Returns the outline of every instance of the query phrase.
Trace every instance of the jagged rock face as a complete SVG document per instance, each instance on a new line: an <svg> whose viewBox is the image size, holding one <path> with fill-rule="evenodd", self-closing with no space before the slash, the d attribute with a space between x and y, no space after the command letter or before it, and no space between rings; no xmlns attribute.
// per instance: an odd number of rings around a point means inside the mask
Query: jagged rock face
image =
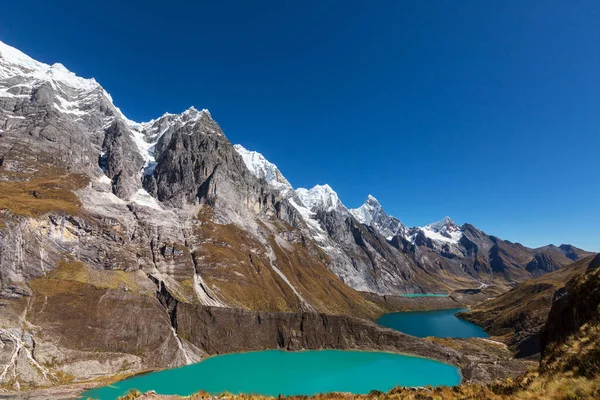
<svg viewBox="0 0 600 400"><path fill-rule="evenodd" d="M407 236L407 228L403 225L401 221L394 217L388 216L381 205L374 196L369 195L367 199L363 205L356 209L351 209L350 211L357 221L363 224L370 225L385 237L391 239L394 235Z"/></svg>
<svg viewBox="0 0 600 400"><path fill-rule="evenodd" d="M16 144L27 147L30 152L50 155L52 163L67 170L97 177L101 175L100 160L113 182L113 190L119 197L128 198L140 187L139 172L140 157L125 118L112 103L110 96L92 79L85 79L77 77L60 64L48 65L35 61L2 43L0 47L0 132L2 136L0 151L5 154ZM105 153L101 161L100 156L101 151Z"/></svg>
<svg viewBox="0 0 600 400"><path fill-rule="evenodd" d="M242 159L207 112L201 111L196 119L167 131L157 141L154 152L156 163L151 175L145 176L144 187L161 202L181 207L186 204L206 203L212 206L224 222L239 221L241 217L249 220L260 214L277 217L292 223L295 221L294 209L284 201L281 195L249 172Z"/></svg>
<svg viewBox="0 0 600 400"><path fill-rule="evenodd" d="M106 134L102 146L103 154L100 160L101 164L105 166L105 173L112 181L112 190L118 197L128 199L139 189L141 185L139 177L141 169L144 165L144 160L137 150L136 146L129 132L129 129L123 121L119 120L115 120L106 130Z"/></svg>
<svg viewBox="0 0 600 400"><path fill-rule="evenodd" d="M321 222L330 238L341 247L344 252L352 261L352 278L348 273L347 283L352 284L350 279L358 277L360 284L359 289L380 293L399 293L409 290L419 289L419 283L414 279L416 266L409 257L393 248L383 237L359 223L348 213L343 214L333 211L325 212L321 211L317 213L317 219Z"/></svg>
<svg viewBox="0 0 600 400"><path fill-rule="evenodd" d="M546 273L555 271L561 268L561 264L554 260L552 256L546 253L540 253L535 255L534 259L527 264L526 269L527 271L531 272L534 276L538 276Z"/></svg>
<svg viewBox="0 0 600 400"><path fill-rule="evenodd" d="M396 331L380 327L373 323L345 317L311 313L270 313L180 305L177 312L178 325L183 335L189 338L191 343L205 347L209 354L278 348L289 350L334 348L339 349L373 349L406 352L458 364L458 353L432 342L428 342ZM247 330L238 329L239 325L248 326Z"/></svg>
<svg viewBox="0 0 600 400"><path fill-rule="evenodd" d="M245 164L253 175L264 180L273 186L285 189L292 189L291 185L279 170L277 166L271 163L261 154L255 151L250 151L238 144L233 147L242 157Z"/></svg>

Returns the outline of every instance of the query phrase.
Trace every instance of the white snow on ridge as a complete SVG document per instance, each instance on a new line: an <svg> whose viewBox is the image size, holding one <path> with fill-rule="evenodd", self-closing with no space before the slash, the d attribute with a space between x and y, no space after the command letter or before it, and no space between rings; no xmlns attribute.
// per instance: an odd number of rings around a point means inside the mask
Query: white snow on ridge
<svg viewBox="0 0 600 400"><path fill-rule="evenodd" d="M143 170L143 174L148 175L153 173L156 162L154 151L156 145L160 138L170 129L174 127L180 127L198 122L203 115L211 117L210 112L206 109L198 110L192 106L180 114L165 113L160 118L149 120L151 121L140 123L125 119L131 131L135 143L145 162Z"/></svg>
<svg viewBox="0 0 600 400"><path fill-rule="evenodd" d="M373 219L373 214L378 211L377 208L382 209L379 203L376 198L369 194L364 204L359 207L355 209L349 209L350 212L358 222L362 223L367 225L371 223Z"/></svg>
<svg viewBox="0 0 600 400"><path fill-rule="evenodd" d="M297 204L294 198L290 198L289 201L292 206L298 211L310 228L316 231L321 232L325 232L320 225L319 221L316 220L316 214L303 205Z"/></svg>
<svg viewBox="0 0 600 400"><path fill-rule="evenodd" d="M49 65L35 60L19 50L0 41L0 97L29 97L29 94L17 95L13 94L8 90L23 86L32 90L45 82L50 82L56 94L56 100L53 106L59 112L77 117L81 117L87 114L89 109L104 96L114 109L116 116L121 118L128 126L133 139L141 155L145 159L144 172L151 173L155 163L153 148L160 135L155 135L148 140L145 130L151 130L153 123L169 116L169 125L193 123L199 120L203 114L211 114L206 110L199 111L192 107L180 114L166 114L157 120L153 120L146 123L139 123L128 119L114 103L111 96L93 78L87 79L79 77L59 63ZM17 85L7 79L15 76L26 78L25 84L21 80ZM110 115L103 123L107 126L113 122L115 117Z"/></svg>
<svg viewBox="0 0 600 400"><path fill-rule="evenodd" d="M48 81L54 83L61 83L71 88L83 91L88 91L98 88L99 84L93 78L87 79L79 77L59 63L50 65L36 61L19 50L0 41L0 79L4 79L16 76L23 76L42 81Z"/></svg>
<svg viewBox="0 0 600 400"><path fill-rule="evenodd" d="M441 220L416 229L420 230L426 237L438 242L452 244L458 244L463 234L462 230L454 222L451 218L446 216ZM412 242L414 242L416 238L416 232L408 239Z"/></svg>
<svg viewBox="0 0 600 400"><path fill-rule="evenodd" d="M254 176L263 179L273 186L284 189L293 187L291 185L281 173L276 165L270 162L261 154L255 151L250 151L239 144L235 144L234 148L242 158L246 166Z"/></svg>
<svg viewBox="0 0 600 400"><path fill-rule="evenodd" d="M420 228L425 235L425 236L433 240L441 242L454 243L458 243L462 235L462 231L458 230L447 234L448 236L432 230L426 227Z"/></svg>
<svg viewBox="0 0 600 400"><path fill-rule="evenodd" d="M387 240L391 240L394 236L399 235L405 237L407 236L407 229L400 220L387 214L381 205L375 197L369 194L364 204L357 208L349 210L356 220L363 224L368 225L372 227L381 234L385 236Z"/></svg>
<svg viewBox="0 0 600 400"><path fill-rule="evenodd" d="M327 183L323 185L316 185L310 189L300 188L296 189L296 193L305 206L309 208L311 211L320 210L328 212L336 210L347 211L346 207L341 202L337 194Z"/></svg>
<svg viewBox="0 0 600 400"><path fill-rule="evenodd" d="M145 161L144 168L140 173L151 174L156 163L155 154L156 144L167 131L196 123L205 115L211 118L209 111L205 109L199 111L192 107L180 114L167 114L147 122L139 123L128 119L114 104L111 97L93 78L87 79L79 77L60 63L50 65L37 61L20 51L0 41L0 97L13 99L9 101L24 102L33 93L34 89L45 83L49 83L52 87L54 104L52 106L66 117L89 123L84 117L93 109L110 108L109 112L100 115L102 119L94 128L99 130L107 127L117 119L122 119L126 124L139 152ZM315 186L311 189L299 188L295 191L297 197L293 195L293 188L275 164L271 163L260 153L248 150L240 145L234 145L235 150L239 153L250 172L256 176L264 179L273 187L284 190L292 206L297 209L311 230L319 237L327 236L316 217L315 211L350 213L360 222L372 226L389 238L388 234L400 234L414 242L417 231L423 232L425 236L438 243L458 244L463 232L450 218L446 217L440 221L422 227L406 229L399 220L386 214L381 206L373 196L369 195L366 202L358 208L349 210L343 205L335 191L327 184ZM145 191L139 190L130 201L149 207L161 209L161 205ZM25 119L25 116L7 112L6 119Z"/></svg>

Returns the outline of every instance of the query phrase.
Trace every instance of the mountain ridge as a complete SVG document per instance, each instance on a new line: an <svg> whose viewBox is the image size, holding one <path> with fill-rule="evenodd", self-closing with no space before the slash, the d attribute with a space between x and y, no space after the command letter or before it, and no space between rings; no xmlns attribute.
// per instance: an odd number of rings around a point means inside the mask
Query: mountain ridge
<svg viewBox="0 0 600 400"><path fill-rule="evenodd" d="M39 63L3 43L0 47L0 302L0 340L11 344L0 349L0 359L10 361L0 385L15 388L90 380L105 376L180 365L196 361L205 355L201 340L192 343L177 323L177 310L211 307L266 312L274 315L306 313L372 319L386 310L366 297L364 291L378 296L480 289L490 284L504 289L532 275L525 267L541 251L580 257L577 249L529 249L487 235L471 225L456 226L448 220L389 238L380 231L389 224L363 224L357 220L328 185L318 185L311 189L292 190L276 167L261 156L234 146L208 111L191 108L179 114L167 113L144 124L129 120L113 103L111 96L94 80L81 80L62 66ZM191 331L204 322L190 312L185 322ZM261 168L248 168L247 162L261 164ZM123 339L114 344L108 338L117 336ZM144 343L144 352L136 351L138 343ZM83 315L85 324L76 322Z"/></svg>

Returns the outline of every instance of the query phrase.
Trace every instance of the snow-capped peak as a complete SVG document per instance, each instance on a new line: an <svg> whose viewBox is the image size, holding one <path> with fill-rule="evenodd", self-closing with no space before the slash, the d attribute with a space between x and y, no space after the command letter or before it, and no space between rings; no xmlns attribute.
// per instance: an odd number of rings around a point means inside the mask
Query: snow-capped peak
<svg viewBox="0 0 600 400"><path fill-rule="evenodd" d="M446 216L442 220L432 223L420 228L412 228L413 234L410 239L414 242L417 232L421 232L428 238L438 242L443 242L451 244L457 244L462 237L463 233L460 227L459 228L450 217Z"/></svg>
<svg viewBox="0 0 600 400"><path fill-rule="evenodd" d="M64 65L57 63L50 65L37 61L33 59L19 50L8 45L0 41L0 79L4 79L16 76L26 77L42 81L47 81L59 83L76 90L88 91L99 88L99 85L93 78L87 79L76 76L73 72L69 71Z"/></svg>
<svg viewBox="0 0 600 400"><path fill-rule="evenodd" d="M300 188L296 189L296 193L305 206L314 212L319 211L327 211L327 212L335 210L346 211L346 207L341 202L337 194L327 183L323 185L316 185L309 190L304 188Z"/></svg>
<svg viewBox="0 0 600 400"><path fill-rule="evenodd" d="M207 109L197 110L194 106L190 106L186 111L184 111L181 115L182 120L187 121L195 121L199 120L202 116L204 114L208 116L208 117L212 117L210 113Z"/></svg>
<svg viewBox="0 0 600 400"><path fill-rule="evenodd" d="M429 224L425 227L432 231L437 232L454 232L460 229L456 224L450 217L447 216L442 219L436 222Z"/></svg>
<svg viewBox="0 0 600 400"><path fill-rule="evenodd" d="M275 187L282 188L291 188L290 184L287 180L281 173L276 165L270 162L260 153L248 150L238 143L233 147L242 158L249 171L255 176L261 179L265 179L266 182Z"/></svg>
<svg viewBox="0 0 600 400"><path fill-rule="evenodd" d="M363 224L370 224L373 219L374 215L384 210L381 205L373 195L369 194L364 204L357 208L349 210L356 220Z"/></svg>
<svg viewBox="0 0 600 400"><path fill-rule="evenodd" d="M167 131L190 124L192 125L199 121L204 116L212 119L210 112L206 109L198 110L193 106L179 114L165 113L160 117L146 122L140 123L129 120L127 120L129 126L132 132L134 140L140 153L146 161L144 168L144 174L151 174L156 163L154 153L155 147L159 140Z"/></svg>
<svg viewBox="0 0 600 400"><path fill-rule="evenodd" d="M404 235L406 232L406 227L396 218L392 216L388 216L379 202L375 197L369 194L364 204L357 208L349 210L356 220L363 224L372 226L374 228L381 234L390 239L395 235Z"/></svg>

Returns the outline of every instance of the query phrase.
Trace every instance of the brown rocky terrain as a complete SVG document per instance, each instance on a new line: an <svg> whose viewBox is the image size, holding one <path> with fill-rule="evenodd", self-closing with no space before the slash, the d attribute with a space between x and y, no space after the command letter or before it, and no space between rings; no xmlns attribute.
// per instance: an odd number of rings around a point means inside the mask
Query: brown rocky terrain
<svg viewBox="0 0 600 400"><path fill-rule="evenodd" d="M515 352L518 357L535 356L540 351L539 334L547 319L552 306L555 292L560 289L572 278L586 271L588 267L599 260L599 256L590 256L559 270L522 283L509 291L499 296L480 303L468 311L458 314L461 318L482 326L491 336L508 344Z"/></svg>
<svg viewBox="0 0 600 400"><path fill-rule="evenodd" d="M387 311L412 307L396 296L407 293L452 293L447 300L427 300L429 307L473 303L543 271L551 270L585 253L574 248L531 249L490 236L469 225L463 228L460 244L450 250L420 236L412 242L396 237L389 240L371 226L358 222L343 205L307 207L290 186L279 186L253 173L208 111L191 108L180 114L167 114L143 124L127 120L98 82L77 77L60 65L45 65L0 42L0 323L0 390L12 393L43 387L91 382L195 362L207 354L266 348L375 348L426 356L459 364L468 380L483 381L520 369L511 365L510 354L486 350L487 342L470 345L425 341L380 328L367 321ZM552 254L551 259L535 257L541 252Z"/></svg>

